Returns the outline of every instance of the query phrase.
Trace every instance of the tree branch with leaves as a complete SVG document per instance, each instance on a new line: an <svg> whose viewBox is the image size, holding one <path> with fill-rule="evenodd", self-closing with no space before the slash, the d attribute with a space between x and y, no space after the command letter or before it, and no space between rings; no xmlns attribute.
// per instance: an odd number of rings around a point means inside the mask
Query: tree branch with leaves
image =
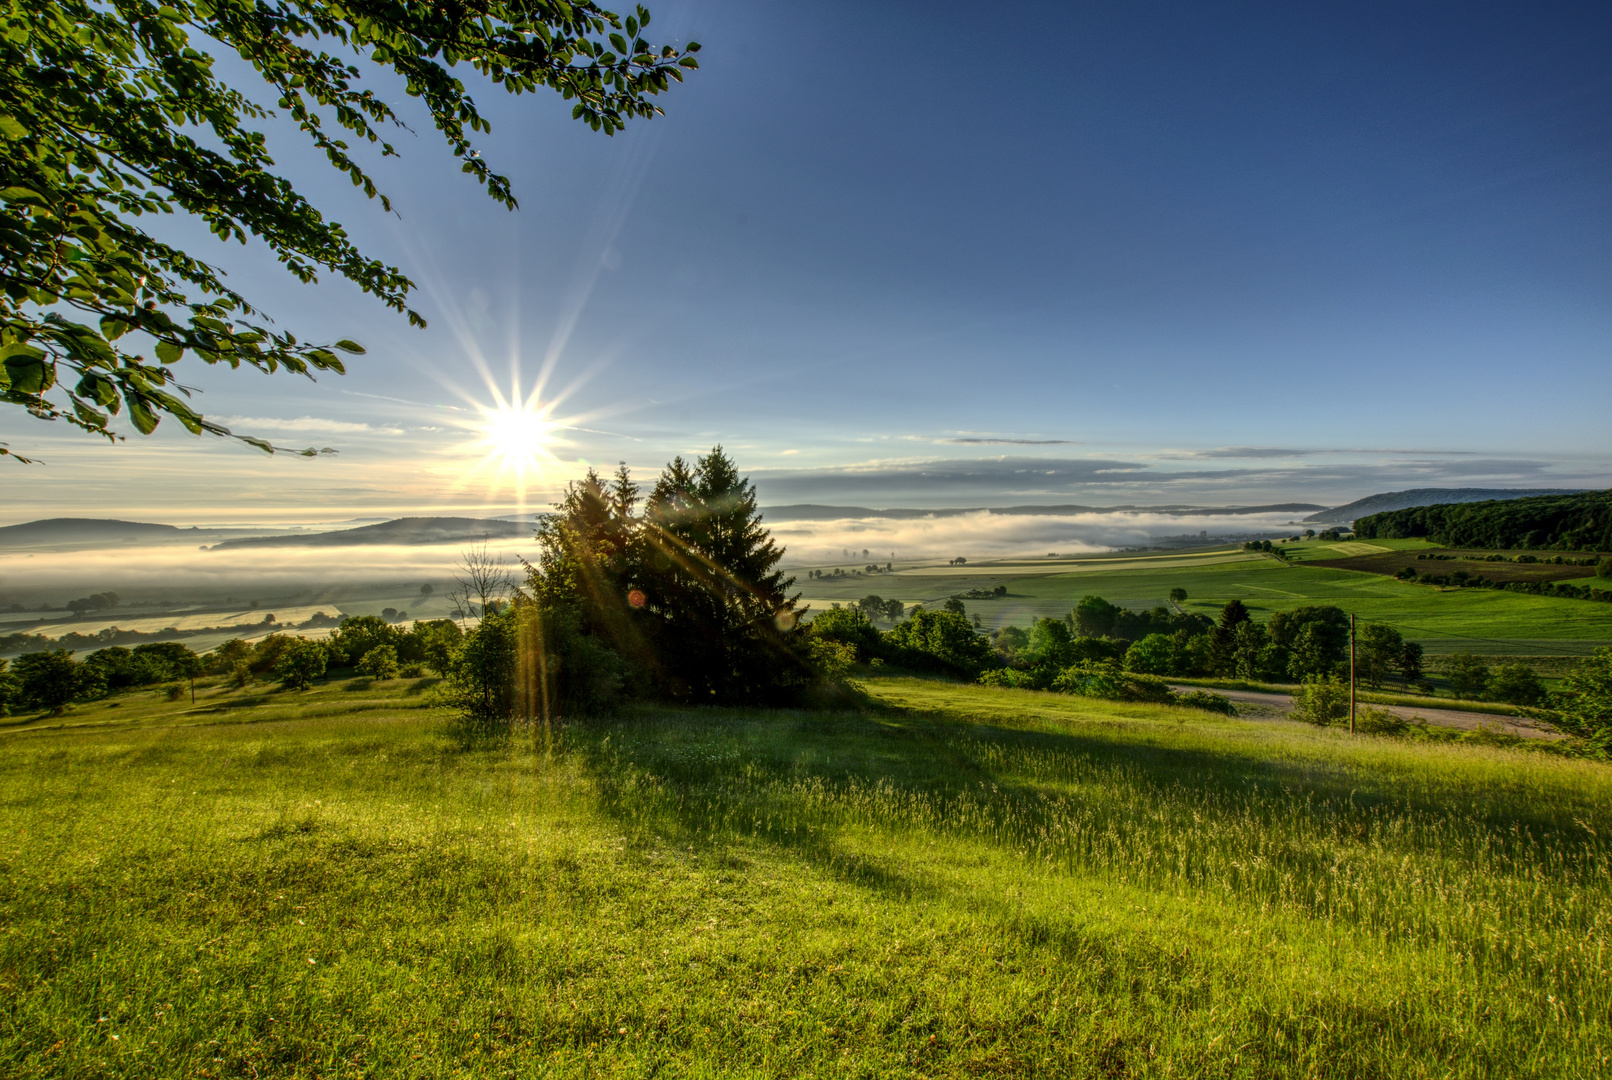
<svg viewBox="0 0 1612 1080"><path fill-rule="evenodd" d="M495 201L516 209L511 183L487 164L471 137L491 130L456 71L462 64L513 95L549 88L573 103L572 116L608 136L661 110L651 101L696 65L697 44L654 46L641 35L651 18L642 6L625 19L586 0L415 3L227 0L41 0L10 0L0 15L0 402L113 440L110 424L120 411L144 435L168 415L192 432L236 438L271 453L280 448L204 418L175 368L181 360L303 375L344 371L339 353L363 353L357 342L303 343L225 283L222 270L150 235L140 219L174 213L197 216L222 240L260 239L301 283L338 274L421 327L425 320L407 304L413 284L400 270L369 258L272 168L262 124L281 113L368 197L393 208L346 139L369 144L384 158L397 153L382 133L404 123L389 103L359 83L365 71L392 70L424 105L451 152ZM232 51L254 69L275 97L273 111L217 78L214 56Z"/></svg>

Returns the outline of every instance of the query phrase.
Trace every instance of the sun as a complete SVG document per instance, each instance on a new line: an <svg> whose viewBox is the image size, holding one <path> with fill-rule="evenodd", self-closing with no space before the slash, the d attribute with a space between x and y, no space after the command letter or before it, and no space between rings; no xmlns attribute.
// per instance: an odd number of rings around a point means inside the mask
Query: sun
<svg viewBox="0 0 1612 1080"><path fill-rule="evenodd" d="M531 407L528 403L510 403L484 412L485 425L485 440L490 457L501 459L502 467L519 472L540 467L542 463L554 459L550 448L555 439L557 425L547 416L547 409Z"/></svg>

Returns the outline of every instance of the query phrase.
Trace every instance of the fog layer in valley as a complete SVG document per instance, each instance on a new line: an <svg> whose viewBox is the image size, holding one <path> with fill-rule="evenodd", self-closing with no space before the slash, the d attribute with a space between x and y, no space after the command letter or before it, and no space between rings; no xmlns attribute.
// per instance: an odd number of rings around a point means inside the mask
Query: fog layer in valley
<svg viewBox="0 0 1612 1080"><path fill-rule="evenodd" d="M376 583L448 586L465 544L378 546L343 548L252 548L201 550L190 546L122 544L97 550L0 552L0 609L15 603L61 605L78 594L113 589L133 595L164 594L179 602L187 595L263 591ZM1273 534L1296 529L1292 514L1186 515L1139 512L1102 512L1067 515L1000 514L980 511L933 517L784 521L771 525L774 536L786 550L785 566L831 565L864 558L903 562L966 557L1067 554L1146 544L1160 538L1207 533L1209 537ZM535 559L536 541L523 538L488 542L488 550L520 574L519 558Z"/></svg>

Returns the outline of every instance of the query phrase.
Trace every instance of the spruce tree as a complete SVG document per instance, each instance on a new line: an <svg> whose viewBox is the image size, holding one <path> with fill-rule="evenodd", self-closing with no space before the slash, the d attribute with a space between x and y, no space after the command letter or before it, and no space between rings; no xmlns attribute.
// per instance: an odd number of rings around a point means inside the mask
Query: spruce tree
<svg viewBox="0 0 1612 1080"><path fill-rule="evenodd" d="M1240 600L1234 599L1224 604L1218 624L1211 632L1213 645L1214 663L1216 674L1231 676L1236 674L1237 664L1236 650L1237 632L1239 625L1250 620L1251 616L1246 607Z"/></svg>
<svg viewBox="0 0 1612 1080"><path fill-rule="evenodd" d="M644 530L647 607L657 622L655 634L662 666L671 675L666 690L673 696L696 701L768 702L786 697L802 680L801 642L794 628L798 595L788 595L795 580L776 568L783 554L761 522L754 488L718 445L691 469L680 457L668 465L648 499Z"/></svg>

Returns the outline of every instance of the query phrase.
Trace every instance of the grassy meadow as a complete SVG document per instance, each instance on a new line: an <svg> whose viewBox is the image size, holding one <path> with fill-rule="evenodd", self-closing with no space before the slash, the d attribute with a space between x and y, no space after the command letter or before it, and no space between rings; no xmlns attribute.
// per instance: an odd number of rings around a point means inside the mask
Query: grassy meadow
<svg viewBox="0 0 1612 1080"><path fill-rule="evenodd" d="M0 735L1 1060L7 1077L278 1076L1072 1076L1607 1076L1612 1066L1612 768L1512 748L1407 743L1188 711L907 679L868 679L866 712L837 714L652 708L485 745L464 745L431 707L427 682L331 682L302 693L203 687L196 704L144 691L46 720L14 720Z"/></svg>
<svg viewBox="0 0 1612 1080"><path fill-rule="evenodd" d="M985 561L959 568L914 566L895 573L859 578L803 581L800 586L815 608L857 600L869 593L932 605L955 593L1005 584L1009 594L1002 599L965 601L969 614L979 614L984 626L1027 625L1037 617L1066 615L1083 595L1096 594L1124 607L1144 609L1166 604L1171 588L1184 587L1190 596L1183 607L1214 617L1228 600L1240 599L1261 622L1274 612L1312 604L1337 605L1365 620L1387 622L1434 654L1459 651L1525 655L1586 655L1597 645L1612 644L1612 604L1482 589L1444 589L1402 582L1380 574L1304 563L1372 553L1358 548L1406 550L1429 546L1420 541L1309 542L1289 545L1296 558L1289 565L1271 556L1229 548L1204 552L1169 552L1066 559Z"/></svg>

